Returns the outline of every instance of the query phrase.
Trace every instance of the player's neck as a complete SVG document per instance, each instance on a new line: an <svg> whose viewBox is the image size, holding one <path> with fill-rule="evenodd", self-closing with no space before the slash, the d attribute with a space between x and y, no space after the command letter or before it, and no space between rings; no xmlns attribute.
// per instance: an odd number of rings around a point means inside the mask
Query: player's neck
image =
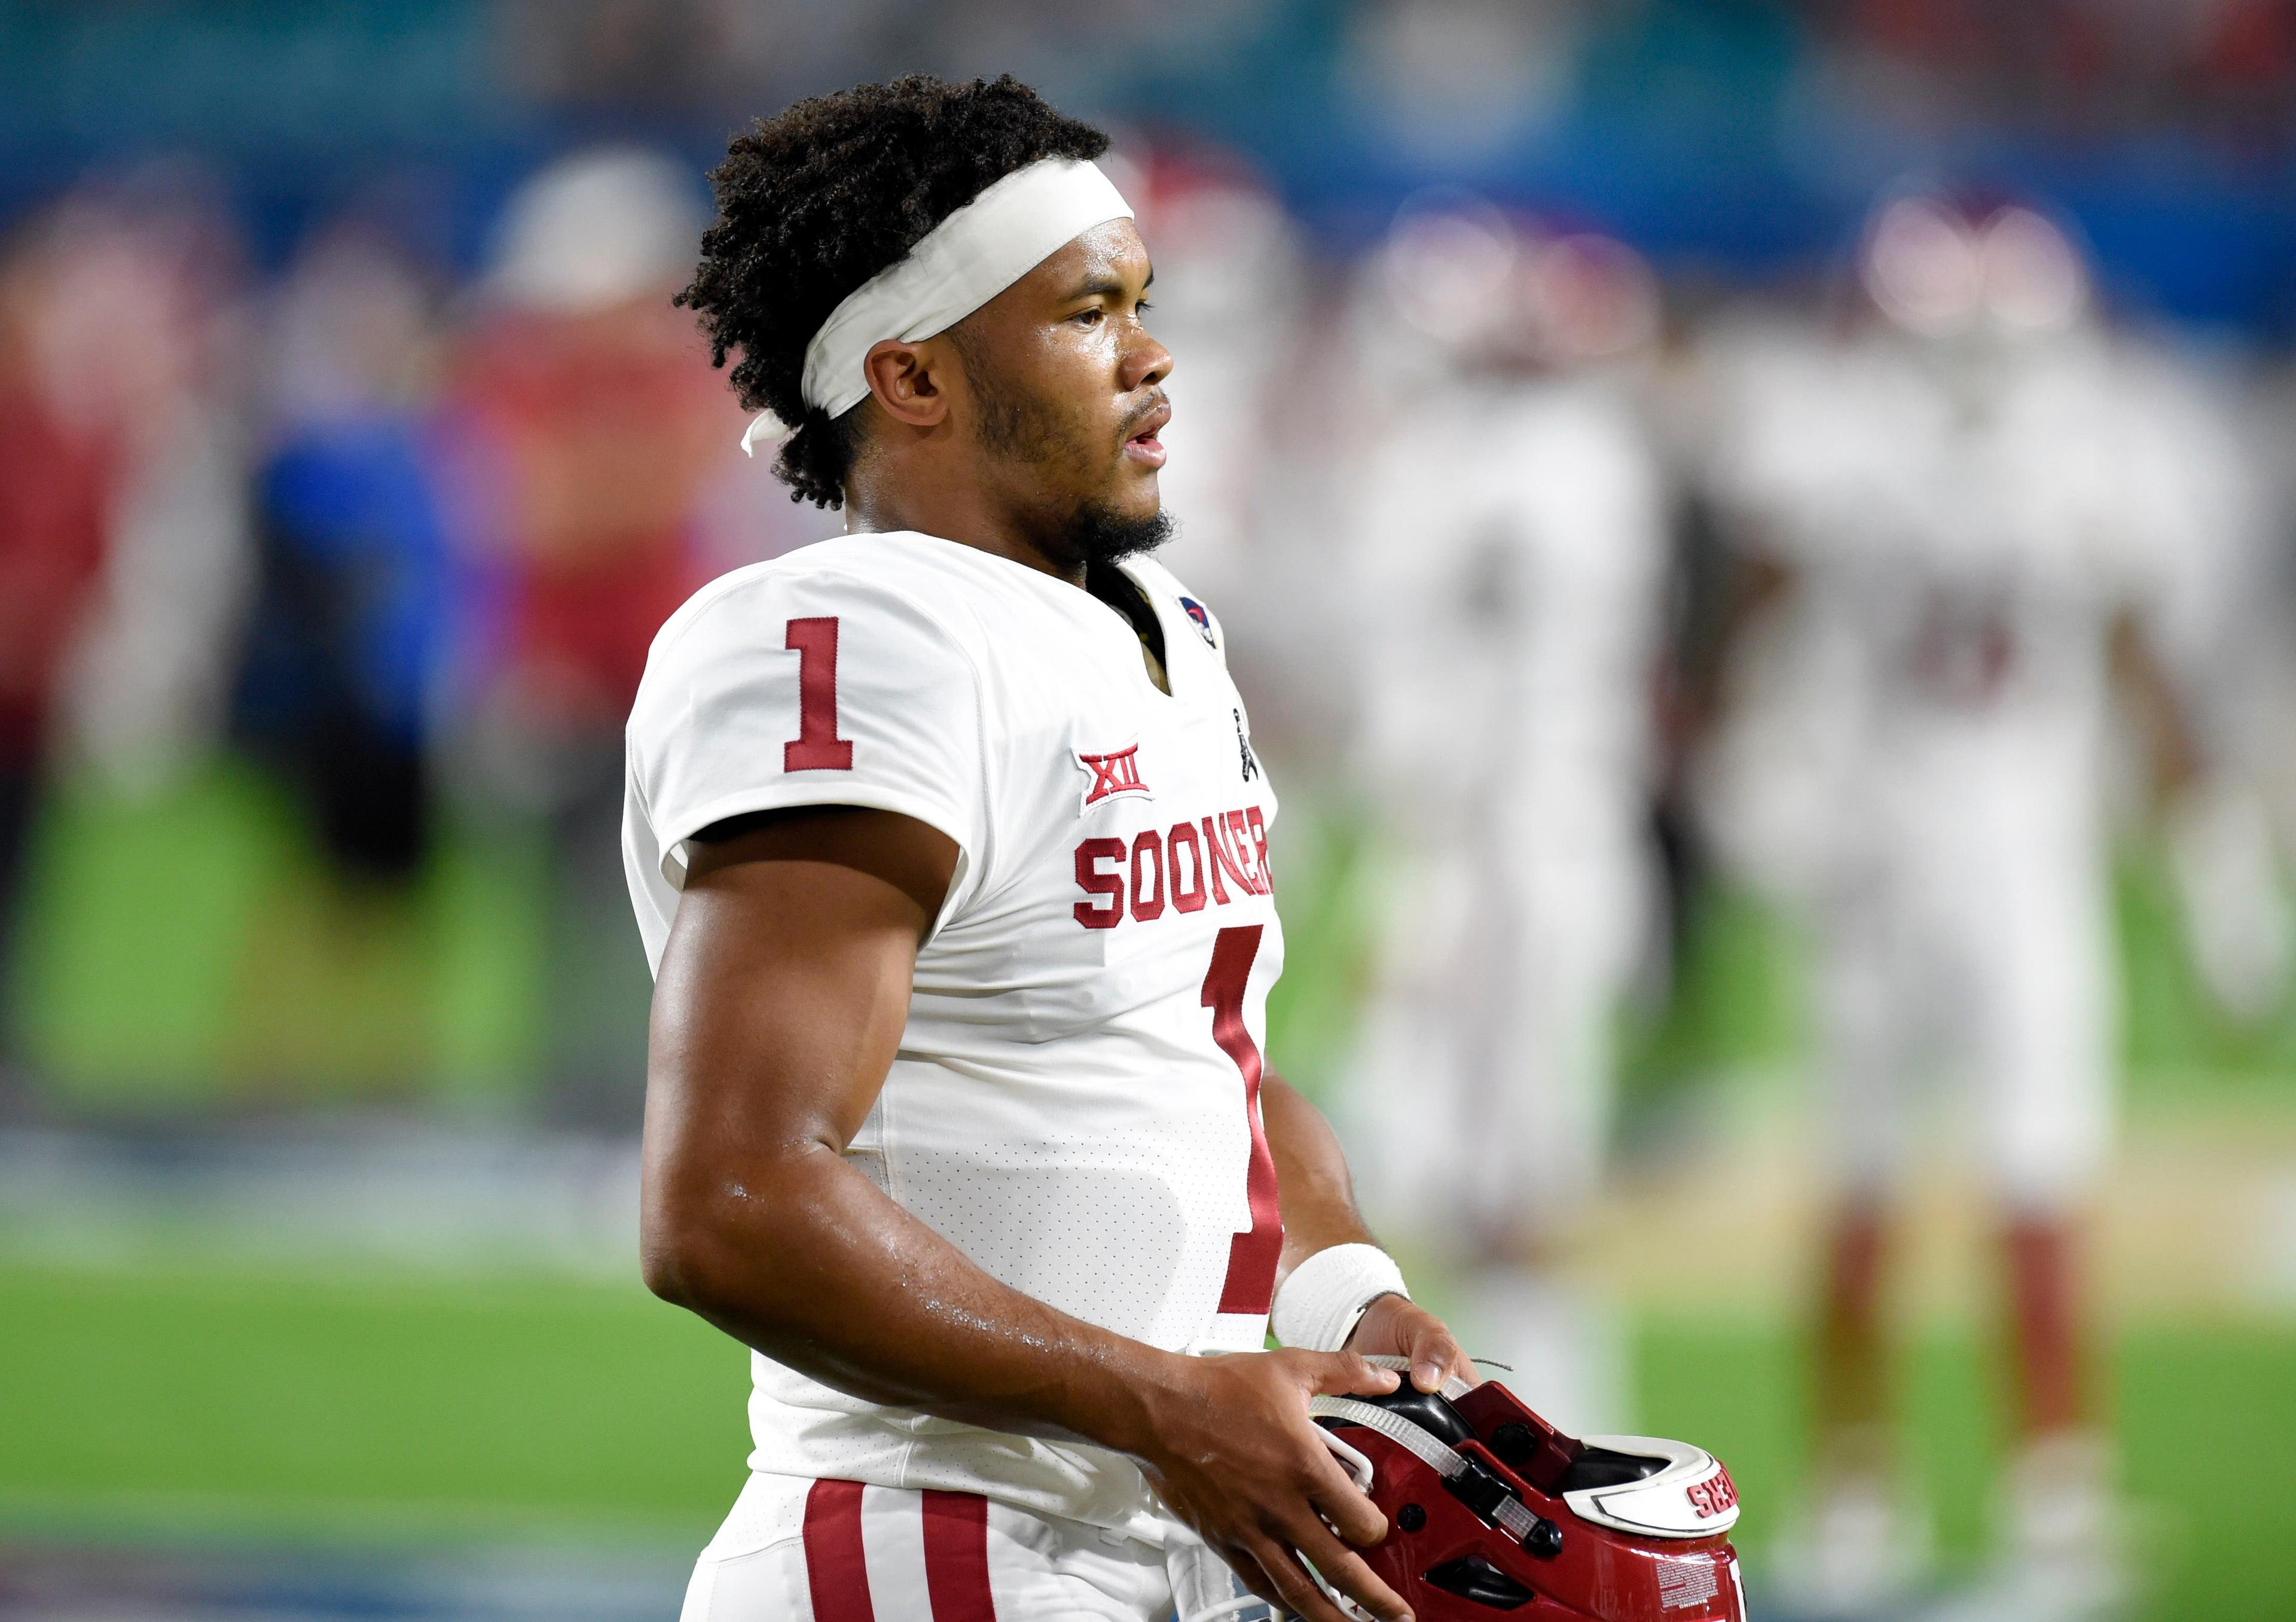
<svg viewBox="0 0 2296 1622"><path fill-rule="evenodd" d="M1082 589L1086 584L1084 561L1054 556L1032 538L1030 529L1011 507L978 482L932 477L886 476L882 469L868 473L857 469L846 489L849 529L871 532L916 531L964 545L1024 564Z"/></svg>

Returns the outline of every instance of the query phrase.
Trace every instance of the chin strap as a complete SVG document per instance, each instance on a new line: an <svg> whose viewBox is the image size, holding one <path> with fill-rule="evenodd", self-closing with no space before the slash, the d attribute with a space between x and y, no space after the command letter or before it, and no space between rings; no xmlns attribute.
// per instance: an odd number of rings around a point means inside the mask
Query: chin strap
<svg viewBox="0 0 2296 1622"><path fill-rule="evenodd" d="M1310 1400L1311 1417L1334 1419L1374 1430L1415 1455L1441 1478L1447 1489L1484 1520L1500 1528L1530 1552L1549 1559L1561 1548L1561 1528L1524 1504L1496 1474L1478 1461L1456 1451L1437 1436L1399 1413L1350 1397L1318 1396ZM1357 1485L1367 1486L1369 1465L1357 1451L1326 1430L1325 1444L1346 1462L1352 1461L1362 1465ZM1455 1378L1446 1382L1440 1395L1453 1400L1470 1387ZM1397 1367L1406 1359L1374 1357L1366 1360L1379 1366Z"/></svg>
<svg viewBox="0 0 2296 1622"><path fill-rule="evenodd" d="M1407 1381L1411 1366L1411 1360L1402 1355L1367 1354L1362 1355L1363 1361L1374 1367L1395 1371ZM1446 1379L1439 1394L1447 1401L1454 1401L1472 1388L1469 1383L1456 1377ZM1506 1369L1512 1371L1511 1366L1486 1359L1471 1357L1470 1362Z"/></svg>

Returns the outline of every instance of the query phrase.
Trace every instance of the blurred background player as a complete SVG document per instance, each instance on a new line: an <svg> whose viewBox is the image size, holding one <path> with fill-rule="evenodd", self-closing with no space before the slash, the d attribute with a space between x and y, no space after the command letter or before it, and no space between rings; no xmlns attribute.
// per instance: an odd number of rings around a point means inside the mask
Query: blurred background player
<svg viewBox="0 0 2296 1622"><path fill-rule="evenodd" d="M1217 149L1150 147L1136 165L1116 161L1118 178L1139 194L1138 207L1159 244L1158 325L1204 360L1199 375L1170 385L1194 421L1176 430L1187 454L1175 461L1175 511L1186 515L1169 548L1177 568L1210 600L1226 602L1239 594L1221 589L1256 580L1263 559L1253 555L1277 494L1267 489L1276 417L1268 395L1283 357L1298 341L1304 311L1276 296L1307 274L1304 245L1280 202L1250 170Z"/></svg>
<svg viewBox="0 0 2296 1622"><path fill-rule="evenodd" d="M1555 235L1482 207L1443 204L1406 214L1367 278L1363 391L1382 409L1376 449L1357 478L1347 564L1362 729L1352 761L1379 818L1375 989L1347 1107L1383 1219L1471 1269L1469 1338L1478 1353L1510 1363L1529 1400L1564 1426L1623 1430L1623 1341L1606 1302L1573 1276L1570 1250L1601 1186L1611 1130L1614 1035L1627 989L1657 940L1649 816L1652 767L1652 709L1670 548L1667 490L1637 404L1658 323L1655 284L1638 256L1599 235Z"/></svg>
<svg viewBox="0 0 2296 1622"><path fill-rule="evenodd" d="M1970 1613L2031 1618L2095 1615L2123 1598L2112 1453L2102 1429L2080 1236L2112 1142L2115 991L2107 890L2109 694L2119 684L2157 804L2190 797L2202 767L2165 649L2231 547L2234 493L2208 485L2226 465L2144 366L2093 321L2087 268L2068 235L2034 209L1908 195L1877 213L1858 256L1860 307L1836 337L1746 328L1726 339L1712 475L1756 584L1741 600L1758 605L1737 673L1747 711L1718 751L1712 810L1724 846L1808 909L1816 938L1821 1068L1831 1099L1839 1189L1816 1321L1818 1465L1792 1585L1822 1614L1865 1614L1915 1577L1923 1535L1892 1475L1882 1264L1932 1063L1943 1063L1982 1162L2003 1248L2016 1437L1997 1520L2007 1565Z"/></svg>
<svg viewBox="0 0 2296 1622"><path fill-rule="evenodd" d="M129 799L147 799L180 777L223 732L231 656L252 573L244 463L239 242L215 189L195 166L155 165L64 201L21 227L0 276L0 975L6 975L38 798L52 787L60 762ZM0 1094L7 1091L12 1006L0 996Z"/></svg>
<svg viewBox="0 0 2296 1622"><path fill-rule="evenodd" d="M655 630L710 573L695 518L709 475L723 465L729 410L697 358L706 354L688 317L669 305L708 215L690 175L665 155L629 147L578 152L530 178L507 203L474 319L459 347L450 406L458 442L484 498L472 517L477 617L471 634L470 791L480 804L525 819L542 831L551 872L545 1000L554 1010L547 1068L556 1118L591 1125L630 1120L629 1077L644 1072L647 977L618 928L622 882L617 850L622 793L623 729Z"/></svg>
<svg viewBox="0 0 2296 1622"><path fill-rule="evenodd" d="M327 882L313 888L302 908L298 956L323 960L379 1028L402 1029L403 984L392 966L424 951L421 881L438 844L432 755L456 642L457 561L437 475L443 457L430 427L446 347L438 279L378 212L353 210L315 231L283 276L276 301L264 314L251 460L257 572L238 662L233 712L236 738L271 767L309 825Z"/></svg>
<svg viewBox="0 0 2296 1622"><path fill-rule="evenodd" d="M0 291L0 463L10 473L0 484L0 980L4 978L61 673L102 574L108 530L108 477L116 455L110 422L75 422L60 387L65 381L42 353L45 309L56 293L47 254L18 252ZM0 1004L0 1086L12 1080L7 1007Z"/></svg>

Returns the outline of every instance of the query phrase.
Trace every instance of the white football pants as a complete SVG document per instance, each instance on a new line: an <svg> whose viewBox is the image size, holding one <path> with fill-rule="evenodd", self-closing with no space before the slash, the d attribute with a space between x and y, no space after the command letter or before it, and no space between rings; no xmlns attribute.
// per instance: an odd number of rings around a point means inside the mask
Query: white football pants
<svg viewBox="0 0 2296 1622"><path fill-rule="evenodd" d="M1511 841L1431 847L1396 863L1384 885L1383 968L1352 1076L1338 1110L1366 1207L1375 1222L1425 1242L1490 1229L1551 1236L1570 1231L1603 1183L1612 1106L1612 1027L1646 934L1652 890L1643 851L1630 836L1560 841L1528 829Z"/></svg>
<svg viewBox="0 0 2296 1622"><path fill-rule="evenodd" d="M724 1526L699 1559L679 1622L1161 1622L1174 1603L1163 1551L1099 1527L1028 1512L970 1494L890 1488L848 1481L752 1474Z"/></svg>
<svg viewBox="0 0 2296 1622"><path fill-rule="evenodd" d="M1824 1062L1833 1086L1834 1141L1851 1189L1886 1195L1901 1182L1933 1081L1935 1056L1961 1087L1965 1131L2003 1200L2020 1210L2046 1214L2075 1206L2094 1185L2110 1156L2113 1130L2117 998L2103 852L2079 832L2031 834L2011 825L1955 839L1949 828L1901 840L1854 885L1845 885L1823 915L1818 984Z"/></svg>

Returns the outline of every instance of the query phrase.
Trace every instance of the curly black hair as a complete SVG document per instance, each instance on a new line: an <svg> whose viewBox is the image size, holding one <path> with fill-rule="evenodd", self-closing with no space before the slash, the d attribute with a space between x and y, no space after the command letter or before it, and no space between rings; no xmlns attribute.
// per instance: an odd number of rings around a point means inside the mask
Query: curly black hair
<svg viewBox="0 0 2296 1622"><path fill-rule="evenodd" d="M1046 158L1096 159L1110 144L1101 130L1060 114L1010 75L959 85L919 74L799 102L776 116L758 120L730 143L726 161L710 173L718 215L701 240L701 257L693 282L675 301L696 311L718 367L738 350L729 378L745 408L771 410L795 429L783 445L775 472L791 487L791 498L836 508L853 452L857 408L834 420L800 398L804 350L813 333L847 294L908 252L938 223L1008 173Z"/></svg>

